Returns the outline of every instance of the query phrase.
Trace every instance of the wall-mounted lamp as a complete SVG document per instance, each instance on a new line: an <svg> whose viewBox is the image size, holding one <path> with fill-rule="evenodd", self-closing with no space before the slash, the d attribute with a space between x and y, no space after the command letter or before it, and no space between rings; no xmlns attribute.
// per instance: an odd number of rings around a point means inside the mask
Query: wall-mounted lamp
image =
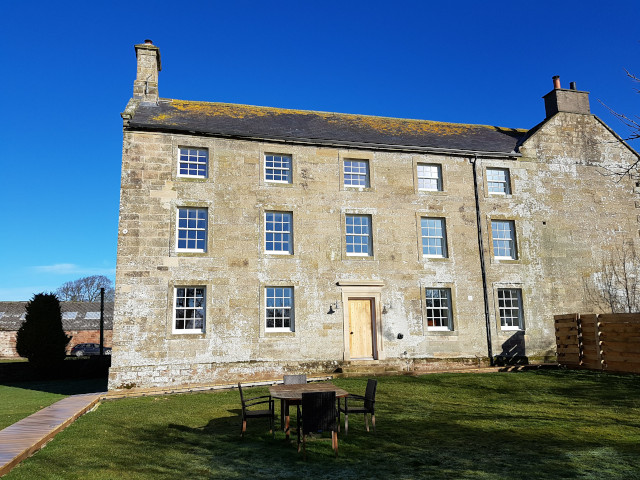
<svg viewBox="0 0 640 480"><path fill-rule="evenodd" d="M339 307L339 305L338 301L335 302L330 304L330 308L328 312L326 313L331 314L335 314Z"/></svg>

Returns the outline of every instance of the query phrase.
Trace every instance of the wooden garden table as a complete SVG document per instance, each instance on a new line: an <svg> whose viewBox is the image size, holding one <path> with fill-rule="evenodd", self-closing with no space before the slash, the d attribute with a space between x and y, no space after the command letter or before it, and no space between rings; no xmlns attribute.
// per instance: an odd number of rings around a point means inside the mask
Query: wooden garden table
<svg viewBox="0 0 640 480"><path fill-rule="evenodd" d="M273 398L281 400L281 425L286 434L286 437L289 438L290 425L289 406L293 404L300 404L302 399L302 394L308 392L321 392L334 391L336 394L336 398L340 398L348 396L348 392L330 383L323 382L321 383L290 384L281 384L273 385L269 387L269 393Z"/></svg>

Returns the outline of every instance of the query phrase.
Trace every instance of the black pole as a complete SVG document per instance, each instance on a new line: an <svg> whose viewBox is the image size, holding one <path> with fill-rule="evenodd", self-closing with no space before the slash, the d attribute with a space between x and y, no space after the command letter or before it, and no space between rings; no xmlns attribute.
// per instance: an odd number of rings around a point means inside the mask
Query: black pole
<svg viewBox="0 0 640 480"><path fill-rule="evenodd" d="M488 302L488 295L486 273L484 253L481 217L478 188L476 165L477 161L477 156L471 159L473 170L474 192L475 200L477 228L479 252L483 290L483 295L487 344L488 355L491 366L494 366L494 361L492 349L491 328L490 316Z"/></svg>
<svg viewBox="0 0 640 480"><path fill-rule="evenodd" d="M101 287L100 292L100 300L101 298L100 305L100 356L102 357L104 354L104 297L105 289Z"/></svg>

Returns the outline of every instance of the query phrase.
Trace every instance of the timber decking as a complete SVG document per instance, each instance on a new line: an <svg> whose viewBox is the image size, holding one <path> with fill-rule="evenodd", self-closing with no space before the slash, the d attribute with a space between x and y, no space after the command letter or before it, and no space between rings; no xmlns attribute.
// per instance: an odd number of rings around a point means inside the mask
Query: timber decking
<svg viewBox="0 0 640 480"><path fill-rule="evenodd" d="M63 399L0 431L0 476L7 473L20 462L41 448L59 432L68 426L80 416L95 406L106 393L107 392L75 395Z"/></svg>

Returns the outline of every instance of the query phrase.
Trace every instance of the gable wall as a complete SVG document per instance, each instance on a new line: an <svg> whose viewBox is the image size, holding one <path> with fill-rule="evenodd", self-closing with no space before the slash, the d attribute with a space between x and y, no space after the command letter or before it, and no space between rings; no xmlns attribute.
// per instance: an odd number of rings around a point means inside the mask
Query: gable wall
<svg viewBox="0 0 640 480"><path fill-rule="evenodd" d="M636 156L594 117L590 115L559 113L552 118L521 147L522 156L515 162L512 172L514 179L514 194L508 199L484 197L485 203L482 207L488 217L504 215L515 219L518 233L520 261L506 264L490 260L487 270L492 283L512 282L522 284L525 303L526 349L548 348L548 339L553 339L554 329L551 319L553 315L581 311L593 311L596 306L588 302L584 294L584 281L601 270L603 260L608 260L610 253L626 241L638 243L638 210L636 206L639 196L631 179L608 176L604 167L633 162ZM497 328L497 338L500 345L507 339Z"/></svg>

